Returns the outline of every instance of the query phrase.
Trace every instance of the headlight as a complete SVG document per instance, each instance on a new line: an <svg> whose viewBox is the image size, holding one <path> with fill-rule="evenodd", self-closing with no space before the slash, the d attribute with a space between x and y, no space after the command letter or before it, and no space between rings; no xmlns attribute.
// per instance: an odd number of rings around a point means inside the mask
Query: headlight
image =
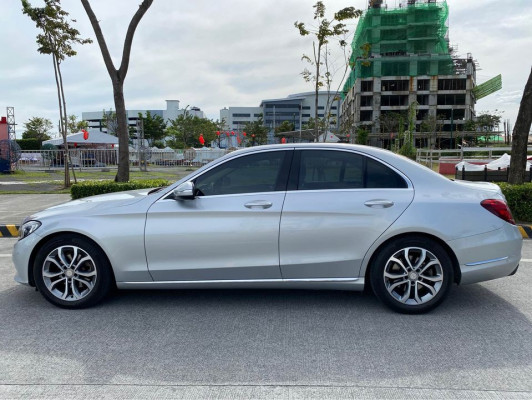
<svg viewBox="0 0 532 400"><path fill-rule="evenodd" d="M19 231L19 240L20 240L28 236L41 226L41 222L32 220L27 222L23 223Z"/></svg>

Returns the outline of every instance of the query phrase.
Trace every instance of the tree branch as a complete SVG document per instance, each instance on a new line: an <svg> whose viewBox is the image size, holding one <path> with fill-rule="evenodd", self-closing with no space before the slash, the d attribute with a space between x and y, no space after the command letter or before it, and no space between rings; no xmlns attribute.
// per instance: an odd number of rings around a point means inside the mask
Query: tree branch
<svg viewBox="0 0 532 400"><path fill-rule="evenodd" d="M109 74L112 79L117 79L117 71L114 65L105 41L99 22L90 5L88 0L80 0L88 16L95 33L98 43L102 53L105 64Z"/></svg>
<svg viewBox="0 0 532 400"><path fill-rule="evenodd" d="M135 14L130 22L126 35L124 42L123 52L121 64L118 73L120 78L124 79L127 73L129 64L131 49L132 42L135 31L141 19L153 2L153 0L144 0L139 6L139 8ZM88 0L82 0L83 2Z"/></svg>

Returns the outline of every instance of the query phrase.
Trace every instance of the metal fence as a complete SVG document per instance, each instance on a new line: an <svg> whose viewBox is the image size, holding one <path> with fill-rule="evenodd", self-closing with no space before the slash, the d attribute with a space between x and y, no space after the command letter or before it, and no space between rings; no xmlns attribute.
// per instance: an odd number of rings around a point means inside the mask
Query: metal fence
<svg viewBox="0 0 532 400"><path fill-rule="evenodd" d="M144 164L147 166L156 166L167 167L184 165L198 167L225 155L231 151L217 148L208 148L179 150L163 149L157 149L153 148L142 152L135 150L130 151L129 158L131 166L140 166ZM73 167L80 170L86 170L108 168L117 168L118 162L118 149L69 149L69 154ZM39 151L22 151L19 159L17 163L17 169L29 171L32 170L48 170L64 168L65 150L41 150Z"/></svg>

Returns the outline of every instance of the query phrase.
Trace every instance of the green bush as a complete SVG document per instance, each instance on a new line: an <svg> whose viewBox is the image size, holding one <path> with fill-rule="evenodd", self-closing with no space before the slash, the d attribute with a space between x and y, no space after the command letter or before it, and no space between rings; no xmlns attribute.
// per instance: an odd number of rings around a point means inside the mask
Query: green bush
<svg viewBox="0 0 532 400"><path fill-rule="evenodd" d="M532 222L532 183L527 183L520 185L514 185L506 183L498 183L502 191L506 198L508 204L516 221L523 222Z"/></svg>
<svg viewBox="0 0 532 400"><path fill-rule="evenodd" d="M140 189L160 187L170 185L169 181L162 179L154 179L152 180L139 180L127 182L101 181L85 181L72 185L71 190L71 195L72 199L77 199L90 196L108 193Z"/></svg>
<svg viewBox="0 0 532 400"><path fill-rule="evenodd" d="M18 139L17 138L16 143L20 146L21 150L40 150L42 141L37 139Z"/></svg>

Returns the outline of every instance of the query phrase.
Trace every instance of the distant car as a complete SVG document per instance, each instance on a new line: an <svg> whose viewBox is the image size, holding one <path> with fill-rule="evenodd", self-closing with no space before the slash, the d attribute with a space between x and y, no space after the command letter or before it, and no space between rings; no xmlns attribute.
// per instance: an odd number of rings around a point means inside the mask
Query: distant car
<svg viewBox="0 0 532 400"><path fill-rule="evenodd" d="M24 221L13 254L17 281L36 287L49 302L65 308L80 308L97 304L115 284L119 289L248 288L287 288L361 290L368 285L383 303L399 312L420 313L434 308L446 297L453 283L468 284L507 276L516 272L521 254L522 238L499 188L493 184L452 181L412 161L387 151L367 146L315 144L285 144L249 148L231 153L206 165L169 187L102 195L69 202L37 213Z"/></svg>

